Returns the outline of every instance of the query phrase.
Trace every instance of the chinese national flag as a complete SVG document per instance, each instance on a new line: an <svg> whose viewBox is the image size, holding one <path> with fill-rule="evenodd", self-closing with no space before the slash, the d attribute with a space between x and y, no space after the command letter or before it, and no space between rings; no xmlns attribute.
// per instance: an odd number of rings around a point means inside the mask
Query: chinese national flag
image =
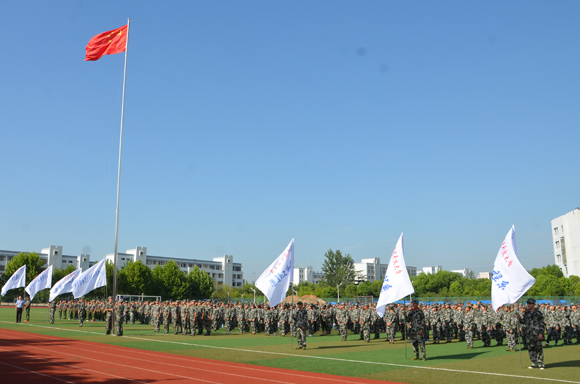
<svg viewBox="0 0 580 384"><path fill-rule="evenodd" d="M99 34L90 39L90 40L86 47L86 56L85 61L95 61L99 59L104 55L117 54L126 50L127 35L128 25Z"/></svg>

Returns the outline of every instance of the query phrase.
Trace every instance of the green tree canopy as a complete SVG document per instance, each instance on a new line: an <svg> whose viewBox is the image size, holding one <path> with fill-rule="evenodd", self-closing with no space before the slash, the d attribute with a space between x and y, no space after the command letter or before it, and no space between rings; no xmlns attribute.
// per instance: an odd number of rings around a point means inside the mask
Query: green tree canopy
<svg viewBox="0 0 580 384"><path fill-rule="evenodd" d="M340 250L334 251L330 248L324 255L325 259L323 263L322 270L324 274L324 280L327 285L335 287L340 284L347 285L352 284L356 282L357 276L354 266L354 261L350 254L343 255Z"/></svg>
<svg viewBox="0 0 580 384"><path fill-rule="evenodd" d="M137 260L136 262L130 261L119 271L120 279L119 289L121 293L131 295L138 295L142 294L147 295L156 294L152 289L151 283L153 279L152 270L141 262L141 260Z"/></svg>

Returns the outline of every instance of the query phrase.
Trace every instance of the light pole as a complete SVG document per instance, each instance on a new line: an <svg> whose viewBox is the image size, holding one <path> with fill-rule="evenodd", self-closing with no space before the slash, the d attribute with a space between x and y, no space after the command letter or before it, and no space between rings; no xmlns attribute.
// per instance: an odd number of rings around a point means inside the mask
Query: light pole
<svg viewBox="0 0 580 384"><path fill-rule="evenodd" d="M342 284L343 283L339 283L337 286L337 306L340 301L340 295L339 288Z"/></svg>
<svg viewBox="0 0 580 384"><path fill-rule="evenodd" d="M256 292L254 288L250 287L251 290L253 291L254 295L253 303L255 303L255 298Z"/></svg>

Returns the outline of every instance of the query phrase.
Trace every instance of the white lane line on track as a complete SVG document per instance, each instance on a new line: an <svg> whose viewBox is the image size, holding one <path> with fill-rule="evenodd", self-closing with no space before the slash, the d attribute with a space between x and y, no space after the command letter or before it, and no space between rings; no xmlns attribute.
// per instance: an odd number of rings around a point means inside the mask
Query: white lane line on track
<svg viewBox="0 0 580 384"><path fill-rule="evenodd" d="M62 365L67 367L86 371L99 374L110 376L118 379L122 379L139 383L144 384L149 384L148 382L144 382L124 377L116 375L81 367L70 365L72 364L57 362L51 359L47 359L36 356L29 355L17 353L19 357L25 357L48 362L52 364ZM0 351L3 351L16 354L17 352L5 349L0 348ZM48 376L68 383L72 383L54 376ZM41 375L47 376L37 371L32 371L22 368L27 371L37 373ZM0 342L5 342L5 340L0 340Z"/></svg>
<svg viewBox="0 0 580 384"><path fill-rule="evenodd" d="M163 343L200 347L204 348L228 350L242 352L264 354L292 357L296 357L335 361L353 363L411 368L460 373L485 375L489 376L508 377L520 379L527 379L576 384L580 384L580 381L572 381L559 379L530 376L505 374L477 371L459 370L437 367L400 364L344 359L319 356L304 355L276 352L260 351L226 347L212 346L198 344L161 340L156 340L151 338L147 338L131 336L122 336L125 338ZM75 330L71 330L66 328L51 327L31 324L22 324L22 326L41 327L41 328L56 329L64 331L73 331L81 333L97 334L102 336L102 333ZM0 321L2 323L14 324L15 323L4 321Z"/></svg>
<svg viewBox="0 0 580 384"><path fill-rule="evenodd" d="M284 376L292 376L298 379L313 379L319 381L329 381L333 383L337 383L356 384L361 382L357 377L344 377L325 374L320 374L325 376L316 375L300 374L301 371L293 371L297 373L289 372L285 372ZM149 360L151 363L195 370L213 373L217 373L225 375L264 381L269 382L276 382L282 384L295 384L291 382L275 380L268 378L263 378L230 373L228 372L218 372L212 370L169 363ZM269 372L268 368L241 364L240 368L251 371L258 372ZM230 365L221 361L210 362L204 361L204 365L212 365L220 367L230 367ZM115 348L116 346L108 344L98 344L104 348L108 348L108 352L100 352L108 356L112 355L110 350ZM157 357L158 355L142 350L134 349L142 355ZM191 360L174 354L171 359L191 362ZM124 355L115 355L122 358L143 361L143 359ZM49 340L59 340L59 338L45 335L37 335ZM70 339L74 341L83 343L81 340ZM94 334L94 332L84 331L88 333ZM98 353L94 348L92 352ZM52 329L56 329L53 327L46 327ZM97 334L103 336L101 332ZM72 331L84 332L79 330ZM185 345L192 345L185 343ZM122 336L126 338L127 336Z"/></svg>
<svg viewBox="0 0 580 384"><path fill-rule="evenodd" d="M247 379L255 381L264 381L269 383L290 384L295 384L294 382L275 380L271 378L265 378L238 374L227 372L218 372L214 370L200 368L162 362L149 360L145 360L141 358L127 356L122 354L120 355L114 354L110 352L116 346L105 345L101 345L109 347L107 352L100 352L94 349L94 348L90 351L92 354L99 353L103 354L109 357L115 357L119 359L136 360L138 361L184 369L190 369L196 372L205 372L218 375L222 375L234 377L238 379ZM48 349L35 346L31 346L28 348L35 348L39 350L48 351ZM58 348L66 348L76 350L78 350L78 348L63 346L62 345ZM74 356L84 359L86 359L78 354ZM334 382L341 381L339 380L328 379ZM348 381L348 383L356 384L356 382ZM11 340L20 340L17 338L11 338ZM318 377L314 377L310 376L309 378L314 378L318 380ZM82 341L72 340L76 342L82 343ZM125 364L119 364L118 365L128 366ZM267 370L263 369L260 371L263 372ZM16 345L16 343L12 343L8 342L8 343ZM86 358L90 360L94 360L96 359ZM50 340L59 340L57 339L47 339ZM150 369L148 369L151 371L156 372ZM188 378L190 376L184 376Z"/></svg>
<svg viewBox="0 0 580 384"><path fill-rule="evenodd" d="M182 379L198 381L206 383L215 384L225 384L223 383L195 378L193 377L185 376L164 372L154 370L141 367L131 367L142 371L146 371L159 374L176 377ZM116 365L126 367L126 365L118 363L96 359L95 358L81 357L77 354L65 353L59 350L59 354L62 355L72 356L76 358L80 358L84 360L92 361L106 364L111 365ZM54 353L54 349L48 349L30 345L26 347L32 349L32 348L43 351L46 351L52 354ZM143 382L136 380L120 376L116 376L116 377L130 381L134 381L145 384L149 384L147 382ZM3 338L0 342L8 343L19 346L18 344L10 342ZM92 371L98 373L107 375L114 376L116 375L107 374L101 371ZM20 339L14 338L12 340L18 340Z"/></svg>

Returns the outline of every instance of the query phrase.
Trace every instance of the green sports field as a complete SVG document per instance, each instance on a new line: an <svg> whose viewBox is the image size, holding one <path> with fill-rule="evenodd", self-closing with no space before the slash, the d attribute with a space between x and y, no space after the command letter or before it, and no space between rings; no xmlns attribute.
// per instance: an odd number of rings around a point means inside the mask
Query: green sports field
<svg viewBox="0 0 580 384"><path fill-rule="evenodd" d="M336 331L330 336L316 336L307 338L308 347L305 351L292 349L297 346L288 335L284 337L233 333L228 335L223 329L208 336L185 336L169 334L155 333L150 325L125 325L123 337L106 336L103 322L86 322L81 329L77 321L56 320L54 324L47 324L47 308L32 308L31 321L15 324L15 308L0 308L0 328L31 332L30 338L34 338L34 333L56 336L168 353L264 366L408 383L446 382L450 383L518 383L528 378L535 382L557 382L580 383L580 344L544 348L546 371L528 369L529 359L526 350L521 353L522 365L520 369L520 353L505 352L506 346L483 348L481 341L475 341L475 349L467 350L464 342L434 345L427 343L427 361L412 361L413 354L411 346L399 340L394 345L384 342L384 338L366 343L357 339L359 335L349 334L347 342L342 342Z"/></svg>

